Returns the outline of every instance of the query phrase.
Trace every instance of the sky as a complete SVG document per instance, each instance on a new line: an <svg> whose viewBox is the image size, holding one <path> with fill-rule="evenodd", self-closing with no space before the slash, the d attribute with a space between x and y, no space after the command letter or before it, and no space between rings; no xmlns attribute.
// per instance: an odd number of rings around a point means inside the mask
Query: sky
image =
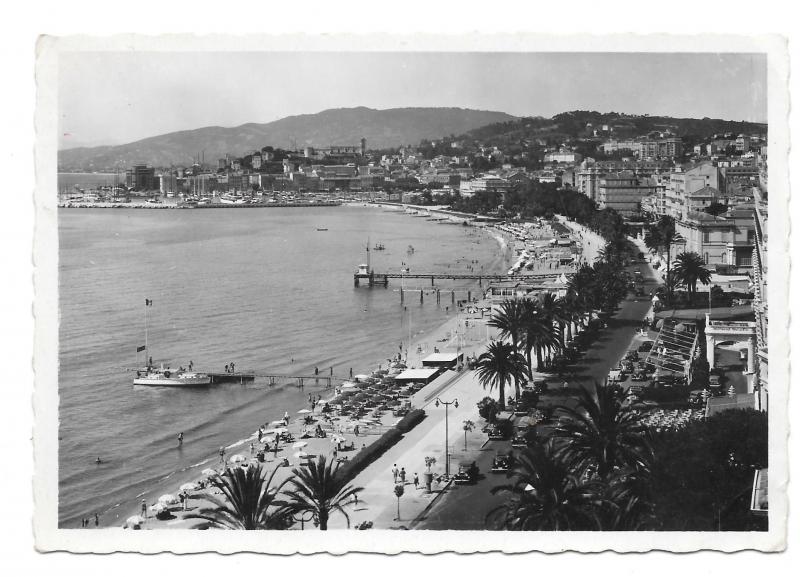
<svg viewBox="0 0 800 577"><path fill-rule="evenodd" d="M659 115L767 122L766 55L749 54L679 53L594 53L248 52L136 52L64 52L59 59L59 147L125 143L169 132L214 125L235 126L249 122L264 123L292 115L314 113L331 108L363 106L380 109L399 107L457 107L501 111L517 116L546 116L577 109Z"/></svg>

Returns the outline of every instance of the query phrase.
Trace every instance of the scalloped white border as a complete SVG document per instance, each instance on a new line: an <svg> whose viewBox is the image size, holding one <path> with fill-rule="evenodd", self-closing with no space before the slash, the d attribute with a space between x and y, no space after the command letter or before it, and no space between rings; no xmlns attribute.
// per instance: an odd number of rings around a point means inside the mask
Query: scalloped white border
<svg viewBox="0 0 800 577"><path fill-rule="evenodd" d="M104 552L124 551L184 553L214 551L225 553L246 551L282 554L326 552L336 554L352 551L391 553L414 551L425 553L453 552L604 551L784 550L786 542L788 464L787 460L789 357L789 200L788 57L785 39L775 36L698 35L694 36L616 34L607 36L522 34L486 35L291 35L264 36L184 35L91 37L87 36L41 37L37 46L36 166L34 266L35 300L34 483L36 548L41 551ZM770 156L769 297L771 320L769 335L770 361L770 531L764 533L516 533L480 531L410 532L379 531L277 532L118 531L83 531L57 528L57 445L58 411L57 366L58 335L57 236L56 182L58 53L89 50L274 51L398 51L681 52L762 52L768 54L768 111Z"/></svg>

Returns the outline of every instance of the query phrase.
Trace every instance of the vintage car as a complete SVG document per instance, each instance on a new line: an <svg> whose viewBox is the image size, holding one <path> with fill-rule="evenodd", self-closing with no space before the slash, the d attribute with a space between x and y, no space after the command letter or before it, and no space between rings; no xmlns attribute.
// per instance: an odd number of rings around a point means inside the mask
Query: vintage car
<svg viewBox="0 0 800 577"><path fill-rule="evenodd" d="M511 467L513 462L513 456L509 453L498 453L494 458L492 463L491 470L492 473L505 473L509 471Z"/></svg>
<svg viewBox="0 0 800 577"><path fill-rule="evenodd" d="M511 442L511 446L515 448L527 448L528 444L527 440L528 430L523 430L519 429L516 433Z"/></svg>
<svg viewBox="0 0 800 577"><path fill-rule="evenodd" d="M454 482L457 484L468 484L476 481L479 473L478 466L474 460L466 460L459 463L458 471L454 477Z"/></svg>

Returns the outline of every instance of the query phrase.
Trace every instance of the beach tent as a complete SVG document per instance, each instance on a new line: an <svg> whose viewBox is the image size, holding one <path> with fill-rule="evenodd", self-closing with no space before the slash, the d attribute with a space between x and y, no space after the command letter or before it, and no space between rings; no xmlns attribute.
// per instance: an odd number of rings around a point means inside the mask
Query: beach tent
<svg viewBox="0 0 800 577"><path fill-rule="evenodd" d="M167 509L166 505L165 505L161 503L157 503L149 507L149 510L157 514L166 511Z"/></svg>
<svg viewBox="0 0 800 577"><path fill-rule="evenodd" d="M358 381L360 381L365 380L370 378L369 375L363 374L357 374L359 375L355 375L354 379Z"/></svg>
<svg viewBox="0 0 800 577"><path fill-rule="evenodd" d="M169 494L164 494L158 498L157 502L165 505L174 504L178 503L178 499L175 495Z"/></svg>
<svg viewBox="0 0 800 577"><path fill-rule="evenodd" d="M207 468L202 471L201 472L202 475L207 476L215 476L219 474L220 473L216 470L211 468Z"/></svg>
<svg viewBox="0 0 800 577"><path fill-rule="evenodd" d="M308 414L312 412L311 410L307 409L302 409L298 411L298 414Z"/></svg>
<svg viewBox="0 0 800 577"><path fill-rule="evenodd" d="M231 463L238 463L246 461L247 459L244 455L240 454L236 454L232 456L227 460Z"/></svg>
<svg viewBox="0 0 800 577"><path fill-rule="evenodd" d="M199 488L197 484L192 482L182 484L179 488L180 491L194 491L198 489Z"/></svg>
<svg viewBox="0 0 800 577"><path fill-rule="evenodd" d="M130 517L126 520L126 524L130 526L135 526L143 524L146 520L139 515L135 515Z"/></svg>

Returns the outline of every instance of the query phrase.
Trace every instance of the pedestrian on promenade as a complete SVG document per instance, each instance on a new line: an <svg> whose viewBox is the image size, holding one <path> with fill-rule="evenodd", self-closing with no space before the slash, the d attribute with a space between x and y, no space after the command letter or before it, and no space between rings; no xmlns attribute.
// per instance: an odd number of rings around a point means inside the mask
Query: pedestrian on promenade
<svg viewBox="0 0 800 577"><path fill-rule="evenodd" d="M406 479L406 473L404 467L402 467L399 474L402 486L403 485L405 485Z"/></svg>
<svg viewBox="0 0 800 577"><path fill-rule="evenodd" d="M224 446L221 446L219 450L220 460L220 462L224 464L225 460L225 450Z"/></svg>
<svg viewBox="0 0 800 577"><path fill-rule="evenodd" d="M147 509L146 500L142 498L141 503L141 514L145 519L147 516Z"/></svg>
<svg viewBox="0 0 800 577"><path fill-rule="evenodd" d="M394 483L397 484L398 474L399 476L399 471L396 464L394 464L392 471L393 476L394 480Z"/></svg>
<svg viewBox="0 0 800 577"><path fill-rule="evenodd" d="M183 442L183 432L180 432L178 435L178 442L179 446L181 446Z"/></svg>
<svg viewBox="0 0 800 577"><path fill-rule="evenodd" d="M419 487L419 478L417 473L414 473L413 482L415 489L418 489Z"/></svg>

